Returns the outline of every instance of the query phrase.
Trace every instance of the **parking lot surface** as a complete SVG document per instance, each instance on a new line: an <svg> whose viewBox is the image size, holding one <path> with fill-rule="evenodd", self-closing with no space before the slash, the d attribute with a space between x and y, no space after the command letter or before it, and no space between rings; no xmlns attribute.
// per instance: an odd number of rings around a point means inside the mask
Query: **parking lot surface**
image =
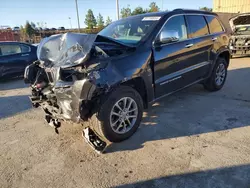
<svg viewBox="0 0 250 188"><path fill-rule="evenodd" d="M81 126L73 124L63 124L58 135L44 122L42 109L32 109L28 98L29 90L22 80L9 81L0 84L0 187L22 187L26 188L31 187L41 188L48 187L59 188L78 187L151 187L162 188L171 187L210 188L219 187L223 188L232 187L242 188L250 186L250 89L249 85L250 75L250 58L239 58L231 60L226 83L222 90L214 93L206 92L201 85L197 85L158 101L144 113L143 122L135 135L128 140L118 144L112 144L107 149L106 154L98 155L84 142L81 136Z"/></svg>

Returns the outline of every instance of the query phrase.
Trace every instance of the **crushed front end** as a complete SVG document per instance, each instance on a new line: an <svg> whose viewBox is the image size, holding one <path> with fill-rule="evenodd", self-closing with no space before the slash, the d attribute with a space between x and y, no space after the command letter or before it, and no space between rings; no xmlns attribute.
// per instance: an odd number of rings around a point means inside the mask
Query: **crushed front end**
<svg viewBox="0 0 250 188"><path fill-rule="evenodd" d="M91 35L67 33L62 35L55 35L43 40L40 44L37 51L38 58L39 60L28 66L25 71L24 78L25 82L30 84L32 94L30 97L32 103L34 107L41 107L45 113L45 120L57 130L61 123L61 121L70 121L84 125L83 121L86 121L95 113L102 98L111 88L110 86L117 81L122 79L122 77L112 65L109 60L110 56L97 46L94 43L97 37L96 35ZM88 127L84 127L87 128L84 132L85 137L95 150L102 151L106 145L96 134L93 130Z"/></svg>
<svg viewBox="0 0 250 188"><path fill-rule="evenodd" d="M42 42L39 46L37 51L39 60L26 68L24 77L26 82L31 84L32 95L30 98L34 107L41 106L46 114L46 120L69 120L75 122L86 119L91 112L94 95L94 91L96 91L96 87L93 82L97 73L92 70L100 65L100 59L107 56L105 54L93 55L90 53L98 53L93 51L93 43L96 37L95 35L84 35L67 33L63 35L55 35ZM92 61L92 69L87 67ZM91 55L95 58L90 58Z"/></svg>
<svg viewBox="0 0 250 188"><path fill-rule="evenodd" d="M229 42L229 46L231 53L232 56L237 55L241 56L244 55L250 55L250 14L240 14L230 19L230 25L232 29L233 32Z"/></svg>

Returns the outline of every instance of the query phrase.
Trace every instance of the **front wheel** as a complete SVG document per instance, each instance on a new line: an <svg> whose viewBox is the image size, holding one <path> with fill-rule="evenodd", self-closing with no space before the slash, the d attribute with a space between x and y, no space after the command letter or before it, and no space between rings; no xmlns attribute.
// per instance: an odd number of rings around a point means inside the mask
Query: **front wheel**
<svg viewBox="0 0 250 188"><path fill-rule="evenodd" d="M127 139L133 135L139 126L141 122L143 111L143 104L142 99L140 95L137 91L130 87L126 86L121 86L113 91L102 104L99 109L98 113L93 117L96 119L95 123L94 128L100 135L104 137L111 142L119 142Z"/></svg>
<svg viewBox="0 0 250 188"><path fill-rule="evenodd" d="M204 88L210 91L216 91L220 90L223 86L226 80L227 74L227 66L228 68L227 61L223 58L218 58L215 65L211 75L208 79L204 84Z"/></svg>

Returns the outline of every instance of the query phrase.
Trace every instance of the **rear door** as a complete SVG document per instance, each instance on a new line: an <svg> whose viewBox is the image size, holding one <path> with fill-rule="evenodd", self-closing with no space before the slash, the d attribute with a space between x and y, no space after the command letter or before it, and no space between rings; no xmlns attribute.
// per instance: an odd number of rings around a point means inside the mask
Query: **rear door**
<svg viewBox="0 0 250 188"><path fill-rule="evenodd" d="M211 61L214 61L216 57L216 55L220 48L223 47L228 44L228 38L226 34L225 35L225 31L218 19L214 16L210 15L209 16L205 16L206 19L209 27L210 33L210 39L212 42L213 43L211 52L209 57Z"/></svg>
<svg viewBox="0 0 250 188"><path fill-rule="evenodd" d="M195 54L195 58L193 60L193 64L197 68L193 70L195 71L190 72L189 79L194 80L192 81L199 80L205 78L208 74L210 69L209 69L211 65L210 54L212 52L213 46L213 41L211 35L210 35L208 26L205 17L202 15L186 15L186 18L188 26L189 38L193 38L193 53Z"/></svg>
<svg viewBox="0 0 250 188"><path fill-rule="evenodd" d="M22 74L23 74L25 68L29 63L29 58L31 49L30 48L28 45L16 44L10 44L12 43L7 44L1 43L3 44L0 44L0 69L0 76L18 76Z"/></svg>
<svg viewBox="0 0 250 188"><path fill-rule="evenodd" d="M22 66L23 70L25 69L27 65L31 64L34 59L32 52L32 50L30 46L29 45L21 44L20 43L21 53L21 59L23 63Z"/></svg>

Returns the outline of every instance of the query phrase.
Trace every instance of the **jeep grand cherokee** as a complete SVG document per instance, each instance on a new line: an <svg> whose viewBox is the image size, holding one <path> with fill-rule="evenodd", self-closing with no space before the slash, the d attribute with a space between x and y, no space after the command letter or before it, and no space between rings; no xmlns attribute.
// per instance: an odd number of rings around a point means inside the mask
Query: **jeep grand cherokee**
<svg viewBox="0 0 250 188"><path fill-rule="evenodd" d="M193 10L177 9L173 11L143 14L122 19L112 23L96 35L77 34L69 33L61 35L55 35L43 40L39 46L37 52L39 60L32 65L27 67L25 73L25 81L31 84L32 92L31 101L35 107L41 106L45 112L45 118L48 123L56 127L60 125L61 120L76 122L84 126L84 136L95 149L102 151L105 147L105 141L118 142L125 140L134 134L141 122L143 110L156 100L194 84L201 83L208 91L216 91L222 88L226 80L229 61L228 37L223 26L215 13Z"/></svg>

